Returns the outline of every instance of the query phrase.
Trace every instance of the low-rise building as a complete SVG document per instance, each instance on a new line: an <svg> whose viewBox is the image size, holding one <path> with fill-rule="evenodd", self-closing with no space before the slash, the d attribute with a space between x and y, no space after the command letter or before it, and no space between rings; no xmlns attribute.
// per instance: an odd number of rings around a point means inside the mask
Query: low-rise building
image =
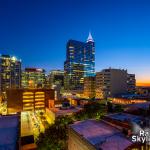
<svg viewBox="0 0 150 150"><path fill-rule="evenodd" d="M146 100L142 99L134 99L120 98L113 98L112 101L112 103L116 104L120 104L124 105L129 104L139 103L148 102Z"/></svg>
<svg viewBox="0 0 150 150"><path fill-rule="evenodd" d="M150 100L150 87L148 86L137 86L136 89L136 93L140 95L145 98Z"/></svg>
<svg viewBox="0 0 150 150"><path fill-rule="evenodd" d="M73 114L78 112L82 110L84 108L76 107L74 108L62 109L58 108L54 108L46 109L46 113L48 117L49 115L49 119L50 117L53 122L54 122L57 117L65 116L69 116L73 115Z"/></svg>
<svg viewBox="0 0 150 150"><path fill-rule="evenodd" d="M116 126L116 127L120 129L124 129L131 130L132 126L132 125L130 124L135 123L139 125L141 125L141 121L142 122L144 118L140 116L130 114L126 113L113 113L115 114L110 114L103 117L103 120L106 121L106 122Z"/></svg>
<svg viewBox="0 0 150 150"><path fill-rule="evenodd" d="M117 113L113 114L110 114L103 117L100 121L93 120L78 121L73 124L69 126L69 135L68 146L68 150L119 150L140 149L147 149L148 147L146 144L136 143L132 141L131 137L135 132L135 130L132 130L132 125L136 125L139 126L143 125L143 123L144 117L139 116L125 113Z"/></svg>
<svg viewBox="0 0 150 150"><path fill-rule="evenodd" d="M150 110L150 102L146 102L142 103L139 103L126 105L125 109L124 110L125 112L138 115L143 116L148 116L149 118Z"/></svg>
<svg viewBox="0 0 150 150"><path fill-rule="evenodd" d="M0 119L0 149L3 150L20 150L21 146L20 139L20 114L14 114L12 115L8 115L2 116L1 114Z"/></svg>
<svg viewBox="0 0 150 150"><path fill-rule="evenodd" d="M109 124L104 122L105 121L86 120L84 121L80 121L70 126L69 131L68 150L96 150L100 149L105 150L122 150L127 149L130 145L131 147L132 143L122 132L122 131Z"/></svg>
<svg viewBox="0 0 150 150"><path fill-rule="evenodd" d="M49 104L49 101L54 100L54 90L52 89L10 89L6 91L7 95L7 109L8 113L13 113L15 112L28 111L45 110L46 106L47 108Z"/></svg>

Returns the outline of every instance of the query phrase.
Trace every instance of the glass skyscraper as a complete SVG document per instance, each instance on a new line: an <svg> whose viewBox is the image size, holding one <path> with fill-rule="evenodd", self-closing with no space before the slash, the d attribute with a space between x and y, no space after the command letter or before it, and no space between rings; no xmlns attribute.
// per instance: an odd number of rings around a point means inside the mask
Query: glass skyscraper
<svg viewBox="0 0 150 150"><path fill-rule="evenodd" d="M45 70L40 68L25 68L25 69L22 73L22 79L21 84L22 82L22 88L44 88L45 86L45 81L46 83L45 78Z"/></svg>
<svg viewBox="0 0 150 150"><path fill-rule="evenodd" d="M83 90L84 78L84 77L88 77L95 76L95 44L93 39L91 35L91 33L90 32L88 38L86 42L82 42L74 40L69 40L67 43L67 48L66 46L67 51L66 56L66 60L64 64L64 76L65 74L64 82L64 86L66 90Z"/></svg>
<svg viewBox="0 0 150 150"><path fill-rule="evenodd" d="M6 89L13 88L20 88L21 84L21 60L18 60L16 57L7 55L1 55L0 58L0 93L5 92L6 92Z"/></svg>

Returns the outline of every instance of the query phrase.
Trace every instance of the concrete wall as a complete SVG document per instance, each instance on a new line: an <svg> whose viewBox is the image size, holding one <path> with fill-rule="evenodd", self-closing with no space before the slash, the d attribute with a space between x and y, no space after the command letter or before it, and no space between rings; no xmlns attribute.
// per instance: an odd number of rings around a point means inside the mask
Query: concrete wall
<svg viewBox="0 0 150 150"><path fill-rule="evenodd" d="M89 143L83 138L70 128L69 129L69 135L68 146L68 150L95 150L97 149L93 147L95 146L93 146Z"/></svg>
<svg viewBox="0 0 150 150"><path fill-rule="evenodd" d="M112 68L111 73L110 78L111 76L110 80L111 78L111 95L113 96L117 94L126 93L127 91L127 72L123 70L116 70L118 69L114 70L116 69L113 70Z"/></svg>
<svg viewBox="0 0 150 150"><path fill-rule="evenodd" d="M126 70L116 69L105 69L100 72L97 72L96 77L96 96L100 95L99 96L100 98L104 97L113 96L120 94L126 93L127 91L127 72Z"/></svg>

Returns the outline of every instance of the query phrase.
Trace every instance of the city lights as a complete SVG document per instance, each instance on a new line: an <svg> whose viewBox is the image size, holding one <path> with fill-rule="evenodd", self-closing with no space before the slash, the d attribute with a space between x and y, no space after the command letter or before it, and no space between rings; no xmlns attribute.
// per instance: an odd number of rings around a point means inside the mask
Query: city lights
<svg viewBox="0 0 150 150"><path fill-rule="evenodd" d="M150 150L150 63L150 2L145 0L124 0L120 1L114 0L65 0L61 1L43 0L29 0L23 1L7 0L0 0L0 101L0 150Z"/></svg>

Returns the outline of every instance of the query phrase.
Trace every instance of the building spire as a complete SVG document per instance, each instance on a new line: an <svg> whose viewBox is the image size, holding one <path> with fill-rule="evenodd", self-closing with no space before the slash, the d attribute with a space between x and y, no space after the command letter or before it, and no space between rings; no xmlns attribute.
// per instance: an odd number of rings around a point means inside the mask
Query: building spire
<svg viewBox="0 0 150 150"><path fill-rule="evenodd" d="M94 41L92 37L92 36L90 31L87 39L87 42L94 42Z"/></svg>

